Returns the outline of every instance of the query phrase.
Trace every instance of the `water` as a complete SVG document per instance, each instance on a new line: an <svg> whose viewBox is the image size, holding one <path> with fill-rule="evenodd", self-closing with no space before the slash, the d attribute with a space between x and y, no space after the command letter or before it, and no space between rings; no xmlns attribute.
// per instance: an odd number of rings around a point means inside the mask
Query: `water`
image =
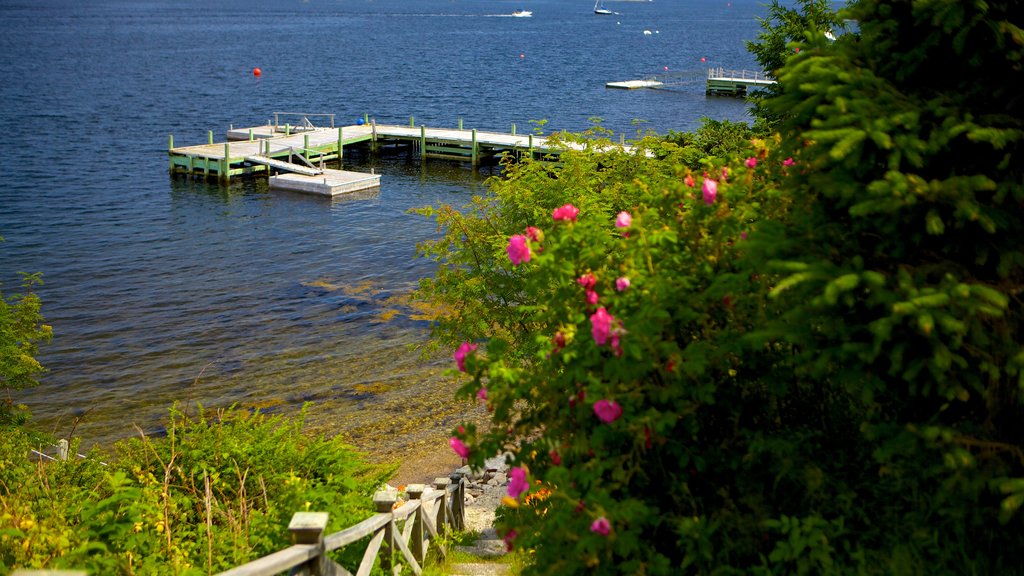
<svg viewBox="0 0 1024 576"><path fill-rule="evenodd" d="M317 0L286 2L276 0L0 1L0 121L6 130L0 145L0 278L5 295L17 292L18 271L43 272L43 311L56 336L38 357L49 370L39 387L14 394L51 430L80 435L88 447L154 427L174 401L288 411L313 400L313 419L327 430L380 435L379 418L393 423L382 430L390 436L411 430L399 417L427 426L450 427L460 408L449 401L452 383L442 375L447 360L423 360L413 348L426 340L427 326L401 298L431 266L414 258L415 243L435 234L432 221L406 213L409 208L438 203L464 204L492 172L474 173L465 166L383 159L352 168L383 173L382 189L373 196L333 201L273 192L259 179L224 186L168 177L166 150L169 133L178 146L205 142L207 129L220 141L228 127L264 124L274 111L335 112L339 126L368 114L380 122L454 126L461 117L468 129L530 131L532 121L547 120L544 130L585 131L594 116L617 133L693 129L702 117L746 121L746 106L737 99L704 97L702 85L669 91L608 91L603 84L663 71L702 70L710 66L756 69L743 41L757 37L762 0L665 0L605 3L617 16L595 16L587 0ZM507 16L520 8L534 11L532 19Z"/></svg>

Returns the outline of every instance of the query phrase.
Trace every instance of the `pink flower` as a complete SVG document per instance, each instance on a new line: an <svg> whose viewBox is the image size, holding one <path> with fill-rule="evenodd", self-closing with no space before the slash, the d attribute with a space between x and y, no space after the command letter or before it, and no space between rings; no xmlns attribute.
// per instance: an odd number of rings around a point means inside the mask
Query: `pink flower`
<svg viewBox="0 0 1024 576"><path fill-rule="evenodd" d="M615 287L618 292L622 292L626 290L630 285L630 280L626 277L619 277L615 283Z"/></svg>
<svg viewBox="0 0 1024 576"><path fill-rule="evenodd" d="M727 181L728 175L728 167L723 167L721 171L722 179L722 181Z"/></svg>
<svg viewBox="0 0 1024 576"><path fill-rule="evenodd" d="M740 236L741 240L747 240L748 238L748 232L744 231L740 233Z"/></svg>
<svg viewBox="0 0 1024 576"><path fill-rule="evenodd" d="M625 211L621 211L617 216L615 224L616 228L627 228L631 226L631 215Z"/></svg>
<svg viewBox="0 0 1024 576"><path fill-rule="evenodd" d="M693 177L689 174L688 173L684 180L685 185L691 188L695 186L695 182Z"/></svg>
<svg viewBox="0 0 1024 576"><path fill-rule="evenodd" d="M603 345L608 341L615 318L608 313L604 307L599 307L595 313L590 316L590 320L592 324L592 335L597 345Z"/></svg>
<svg viewBox="0 0 1024 576"><path fill-rule="evenodd" d="M577 279L578 284L588 290L593 289L596 284L596 277L592 273L588 272Z"/></svg>
<svg viewBox="0 0 1024 576"><path fill-rule="evenodd" d="M530 226L525 229L525 234L531 241L536 242L540 242L542 239L542 232L538 229L534 227Z"/></svg>
<svg viewBox="0 0 1024 576"><path fill-rule="evenodd" d="M591 531L602 536L606 536L610 533L611 527L610 522L604 517L600 517L593 522L590 527Z"/></svg>
<svg viewBox="0 0 1024 576"><path fill-rule="evenodd" d="M586 302L590 305L596 305L598 301L599 297L598 293L592 289L588 289L585 294L586 296Z"/></svg>
<svg viewBox="0 0 1024 576"><path fill-rule="evenodd" d="M514 529L510 530L504 535L503 539L506 545L507 550L510 552L513 550L513 543L517 537L517 533Z"/></svg>
<svg viewBox="0 0 1024 576"><path fill-rule="evenodd" d="M794 158L790 157L785 160L784 160L782 164L787 167L791 166L795 163Z"/></svg>
<svg viewBox="0 0 1024 576"><path fill-rule="evenodd" d="M556 221L562 220L575 222L580 210L571 204L567 204L553 210L552 219Z"/></svg>
<svg viewBox="0 0 1024 576"><path fill-rule="evenodd" d="M508 495L512 498L517 499L523 493L529 489L529 483L526 477L526 471L520 467L513 467L509 474Z"/></svg>
<svg viewBox="0 0 1024 576"><path fill-rule="evenodd" d="M485 401L486 401L488 396L488 392L486 387L482 387L477 393L476 397L480 400Z"/></svg>
<svg viewBox="0 0 1024 576"><path fill-rule="evenodd" d="M469 457L470 450L459 438L455 437L450 437L449 443L454 452L459 456L464 459Z"/></svg>
<svg viewBox="0 0 1024 576"><path fill-rule="evenodd" d="M508 257L513 265L517 265L530 260L530 250L526 236L522 235L512 235L507 248Z"/></svg>
<svg viewBox="0 0 1024 576"><path fill-rule="evenodd" d="M456 351L453 356L458 368L460 372L465 372L465 358L471 353L477 349L477 344L471 344L467 342L463 342Z"/></svg>
<svg viewBox="0 0 1024 576"><path fill-rule="evenodd" d="M598 418L605 423L611 423L618 419L622 413L622 408L616 402L604 399L595 402L593 409Z"/></svg>
<svg viewBox="0 0 1024 576"><path fill-rule="evenodd" d="M757 157L750 157L746 159L745 163L746 167L750 168L752 169L756 167L758 162L756 158Z"/></svg>
<svg viewBox="0 0 1024 576"><path fill-rule="evenodd" d="M703 200L705 204L710 206L714 203L717 196L717 187L718 183L712 179L705 178L703 182L702 188Z"/></svg>

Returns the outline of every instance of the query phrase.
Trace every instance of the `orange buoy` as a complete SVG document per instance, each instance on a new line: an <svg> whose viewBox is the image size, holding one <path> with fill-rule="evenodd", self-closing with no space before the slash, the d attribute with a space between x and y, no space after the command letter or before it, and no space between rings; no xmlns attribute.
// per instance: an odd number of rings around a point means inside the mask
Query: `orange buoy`
<svg viewBox="0 0 1024 576"><path fill-rule="evenodd" d="M260 68L259 67L255 67L253 70L253 75L257 77L261 76L262 72Z"/></svg>

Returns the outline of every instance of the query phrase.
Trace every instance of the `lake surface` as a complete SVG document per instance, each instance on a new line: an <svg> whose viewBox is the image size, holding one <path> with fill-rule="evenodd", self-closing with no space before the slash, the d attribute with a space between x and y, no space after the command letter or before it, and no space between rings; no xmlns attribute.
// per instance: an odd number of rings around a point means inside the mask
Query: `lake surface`
<svg viewBox="0 0 1024 576"><path fill-rule="evenodd" d="M236 181L227 186L168 176L166 149L170 133L178 146L205 142L210 129L221 142L228 127L264 124L276 110L336 114L337 125L351 124L367 113L379 122L455 126L461 117L466 128L526 132L545 119L544 130L585 131L595 117L617 134L692 130L703 118L748 120L742 100L705 97L702 82L672 90L609 91L603 84L670 70L701 72L712 66L757 69L743 42L757 37L763 0L703 0L605 1L615 16L596 16L587 0L299 0L0 1L0 120L7 130L0 144L0 280L5 296L18 291L18 271L43 273L43 312L55 335L38 358L48 369L39 387L16 393L49 431L82 436L84 445L104 444L142 429L155 430L173 402L241 406L288 412L312 400L311 423L329 431L402 443L394 438L422 427L451 427L462 409L450 401L453 383L443 375L449 359L424 360L415 349L428 337L428 323L415 319L403 296L432 268L414 257L416 243L436 234L432 221L407 213L413 207L443 203L462 205L496 172L450 163L379 159L345 168L383 173L380 193L335 201L268 191L265 180ZM533 10L533 18L509 17L517 9Z"/></svg>

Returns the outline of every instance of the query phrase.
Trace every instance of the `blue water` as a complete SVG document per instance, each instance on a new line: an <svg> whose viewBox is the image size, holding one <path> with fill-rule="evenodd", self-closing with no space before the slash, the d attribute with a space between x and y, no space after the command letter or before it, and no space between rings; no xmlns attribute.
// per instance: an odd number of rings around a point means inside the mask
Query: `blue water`
<svg viewBox="0 0 1024 576"><path fill-rule="evenodd" d="M152 428L174 401L288 410L312 399L317 422L337 431L356 430L377 416L419 407L424 422L447 425L418 395L450 396L444 361L424 361L413 348L426 340L427 328L400 299L431 267L414 259L415 243L436 234L432 221L406 213L409 208L444 202L463 205L495 170L475 174L464 165L385 159L345 167L384 174L380 193L354 199L326 200L269 191L264 180L238 181L226 186L167 176L168 134L180 145L204 143L208 129L221 141L228 127L263 124L277 111L334 113L340 126L368 114L379 122L455 126L461 117L466 128L530 131L532 121L547 120L544 130L584 131L597 116L605 126L632 139L641 130L692 130L702 117L746 121L746 106L741 100L705 97L700 84L669 91L609 91L603 84L664 71L704 70L711 66L757 69L743 42L757 36L763 0L664 0L604 3L616 16L596 16L588 0L299 0L0 1L0 126L0 237L0 281L6 296L17 291L19 271L42 272L45 283L38 291L55 336L38 357L48 369L39 387L15 393L50 430L82 436L87 446ZM521 7L534 11L532 19L507 16Z"/></svg>

